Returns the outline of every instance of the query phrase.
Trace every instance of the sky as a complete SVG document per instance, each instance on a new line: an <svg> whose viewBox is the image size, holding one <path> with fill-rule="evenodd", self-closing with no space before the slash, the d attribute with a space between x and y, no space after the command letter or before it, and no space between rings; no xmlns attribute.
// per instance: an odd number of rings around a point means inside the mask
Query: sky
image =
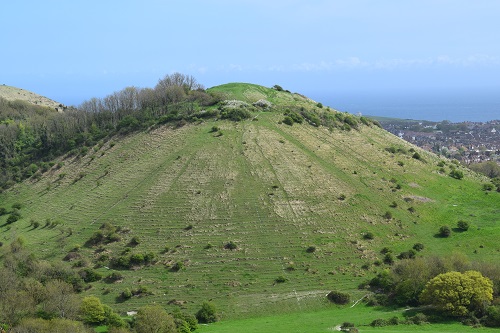
<svg viewBox="0 0 500 333"><path fill-rule="evenodd" d="M479 91L493 95L500 90L500 0L274 0L139 0L17 0L3 1L0 13L0 27L3 32L0 53L0 83L30 90L68 105L76 105L93 97L103 97L128 86L154 87L159 79L174 72L192 75L207 88L230 82L247 82L269 86L277 84L288 90L301 93L335 107L335 103L346 103L346 99L361 99L376 95L398 96L425 93Z"/></svg>

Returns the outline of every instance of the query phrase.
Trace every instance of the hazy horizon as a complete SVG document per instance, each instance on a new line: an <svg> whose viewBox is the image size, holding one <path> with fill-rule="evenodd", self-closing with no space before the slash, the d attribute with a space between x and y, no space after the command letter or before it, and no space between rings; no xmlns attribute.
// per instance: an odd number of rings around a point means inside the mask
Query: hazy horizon
<svg viewBox="0 0 500 333"><path fill-rule="evenodd" d="M128 86L153 87L162 76L176 72L192 75L206 87L232 82L248 82L270 87L277 83L288 90L314 97L329 96L323 103L340 109L334 102L330 103L331 96L355 96L369 101L371 95L391 95L394 99L400 94L448 91L500 91L500 45L498 41L500 2L493 0L474 2L463 0L376 1L365 0L349 1L345 0L283 1L246 0L237 2L226 0L168 2L159 0L97 1L78 2L59 0L45 2L28 0L20 2L6 2L2 8L0 27L5 31L0 58L0 83L29 90L69 105L76 105L93 97L103 97Z"/></svg>

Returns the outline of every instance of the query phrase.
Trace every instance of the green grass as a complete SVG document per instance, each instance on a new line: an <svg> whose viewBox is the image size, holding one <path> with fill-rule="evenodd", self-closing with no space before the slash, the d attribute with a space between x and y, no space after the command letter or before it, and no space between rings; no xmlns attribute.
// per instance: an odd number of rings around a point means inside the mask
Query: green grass
<svg viewBox="0 0 500 333"><path fill-rule="evenodd" d="M158 257L158 264L140 269L119 271L125 278L119 283L94 282L85 293L95 295L122 313L155 302L172 310L179 305L193 314L205 300L213 300L227 321L264 315L304 312L311 316L331 308L324 303L326 293L333 289L349 292L353 298L364 296L356 287L385 267L375 267L374 262L383 256L378 252L387 245L396 254L410 249L418 241L426 247L419 255L446 255L456 252L463 253L472 260L494 261L498 256L500 228L497 224L499 193L486 194L480 189L484 179L466 170L464 180L457 180L438 172L438 158L415 147L427 162L412 159L411 154L391 154L384 149L391 146L411 149L410 145L379 128L363 126L359 130L345 131L316 128L305 123L291 126L279 123L283 118L282 113L254 112L255 119L236 123L227 121L208 121L175 129L167 126L113 139L115 144L92 149L83 158L66 158L64 167L47 171L39 181L29 180L0 194L0 207L10 208L13 203L22 202L22 220L5 226L6 216L0 217L0 239L6 248L15 237L22 236L26 239L26 246L40 258L59 262L76 245L81 246L81 254L91 267L99 255L94 248L82 246L104 222L130 230L121 234L121 241L104 245L105 253L115 257L124 250L132 237L138 237L141 243L132 249L132 253L154 252ZM312 109L313 104L300 96L256 86L236 84L214 88L233 94L233 98L266 98L282 105L297 99ZM439 227L446 224L453 228L461 218L471 224L469 231L452 235L448 240L435 237ZM122 301L118 297L125 288L133 290L146 286L153 294ZM43 228L47 219L62 222L56 228ZM168 267L182 261L184 268L175 273ZM235 250L223 249L230 240L239 247ZM210 131L216 125L224 135L217 137ZM113 270L102 266L97 270L106 276ZM362 239L366 231L374 234L374 240ZM42 225L36 230L29 226L32 219ZM382 217L387 210L393 214L392 221ZM310 245L318 248L313 254L305 251ZM280 275L287 279L285 283L274 283ZM415 213L408 212L409 207L415 207ZM389 207L395 200L397 208ZM415 198L407 203L404 198Z"/></svg>
<svg viewBox="0 0 500 333"><path fill-rule="evenodd" d="M411 325L401 324L393 326L377 327L371 327L370 324L374 319L389 319L396 316L403 322L405 319L403 309L388 309L373 307L368 307L360 305L353 308L349 307L339 307L330 305L319 311L304 311L292 313L235 320L224 321L206 325L200 325L199 333L209 333L213 332L222 333L238 332L243 333L250 333L254 332L265 333L297 333L306 332L311 333L336 332L335 328L346 322L354 323L360 332L372 332L376 333L395 332L401 333L408 332L497 332L499 329L485 328L473 328L454 322L450 322L416 325Z"/></svg>

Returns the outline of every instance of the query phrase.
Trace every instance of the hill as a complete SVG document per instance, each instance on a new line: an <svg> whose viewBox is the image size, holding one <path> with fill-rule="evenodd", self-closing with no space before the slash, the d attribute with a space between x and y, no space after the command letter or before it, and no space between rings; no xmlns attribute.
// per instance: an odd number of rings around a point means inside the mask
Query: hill
<svg viewBox="0 0 500 333"><path fill-rule="evenodd" d="M483 191L482 184L489 181L460 166L411 145L368 121L327 108L298 94L246 84L230 84L211 88L207 92L224 97L220 103L202 110L197 115L218 111L222 117L196 119L188 122L151 126L147 130L117 134L107 141L101 141L80 155L67 155L42 174L15 185L0 194L0 206L7 211L16 203L22 218L8 225L8 214L0 217L0 234L4 247L20 236L25 239L26 247L42 259L63 264L84 276L90 272L117 277L88 282L84 295L98 295L105 303L122 312L155 302L172 309L181 307L193 312L207 299L218 305L224 319L316 309L327 307L325 295L332 290L348 291L357 300L366 294L357 287L386 268L381 250L387 247L395 254L410 250L417 242L426 246L419 256L442 255L459 252L478 260L492 262L498 258L500 229L497 225L499 193ZM466 232L454 232L450 238L435 237L441 225L455 226L459 220L467 220L472 227ZM252 116L236 121L230 119L244 109ZM458 179L449 176L453 170L464 175ZM330 126L319 125L319 117L330 122ZM296 121L286 124L287 117ZM127 289L132 295L123 297Z"/></svg>
<svg viewBox="0 0 500 333"><path fill-rule="evenodd" d="M63 109L63 105L60 103L53 100L30 91L10 86L5 85L0 85L0 97L9 101L21 100L35 105L48 107L56 110L62 113Z"/></svg>

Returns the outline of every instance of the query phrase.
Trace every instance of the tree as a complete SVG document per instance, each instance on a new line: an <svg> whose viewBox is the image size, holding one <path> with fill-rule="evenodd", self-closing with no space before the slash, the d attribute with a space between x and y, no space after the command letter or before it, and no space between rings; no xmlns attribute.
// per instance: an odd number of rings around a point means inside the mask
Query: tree
<svg viewBox="0 0 500 333"><path fill-rule="evenodd" d="M135 326L137 333L172 333L176 332L176 328L173 317L167 313L164 309L157 305L155 306L146 306L140 309L139 310L136 317Z"/></svg>
<svg viewBox="0 0 500 333"><path fill-rule="evenodd" d="M74 292L73 286L66 282L59 280L51 280L46 284L45 297L43 304L43 308L45 312L56 315L58 317L63 318L76 319L76 315L78 311L78 296Z"/></svg>
<svg viewBox="0 0 500 333"><path fill-rule="evenodd" d="M481 273L476 271L466 271L465 273L451 272L440 274L428 282L425 287L420 296L420 302L432 305L437 309L445 314L460 317L466 316L471 312L479 310L484 311L493 298L493 284L490 279L483 277Z"/></svg>
<svg viewBox="0 0 500 333"><path fill-rule="evenodd" d="M200 323L210 323L218 321L218 317L215 305L212 303L208 302L204 302L202 305L201 309L196 313L196 317Z"/></svg>
<svg viewBox="0 0 500 333"><path fill-rule="evenodd" d="M85 323L92 324L99 324L103 322L106 318L105 314L105 309L99 298L92 296L88 296L83 299L80 310L81 312L82 318Z"/></svg>

